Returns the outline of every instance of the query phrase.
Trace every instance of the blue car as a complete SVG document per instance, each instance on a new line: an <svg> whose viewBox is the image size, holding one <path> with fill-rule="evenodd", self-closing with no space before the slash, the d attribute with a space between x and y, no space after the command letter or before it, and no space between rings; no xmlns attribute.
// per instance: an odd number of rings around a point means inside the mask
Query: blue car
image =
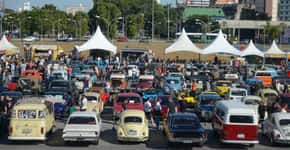
<svg viewBox="0 0 290 150"><path fill-rule="evenodd" d="M180 77L167 77L165 81L164 89L166 93L169 93L171 91L177 92L181 90L182 90L183 84L182 86L182 81Z"/></svg>
<svg viewBox="0 0 290 150"><path fill-rule="evenodd" d="M71 106L71 96L66 93L67 92L57 91L49 91L44 93L45 96L51 96L58 99L62 99L65 101L63 102L54 102L54 109L55 115L60 117L65 115L68 111L70 106Z"/></svg>
<svg viewBox="0 0 290 150"><path fill-rule="evenodd" d="M142 92L142 97L143 101L150 99L154 99L156 97L163 95L163 92L161 90L157 89L149 89Z"/></svg>
<svg viewBox="0 0 290 150"><path fill-rule="evenodd" d="M216 94L203 93L198 96L198 102L196 104L196 112L200 118L200 119L205 121L209 121L211 120L213 116L213 112L216 102L222 100L222 98L217 94Z"/></svg>

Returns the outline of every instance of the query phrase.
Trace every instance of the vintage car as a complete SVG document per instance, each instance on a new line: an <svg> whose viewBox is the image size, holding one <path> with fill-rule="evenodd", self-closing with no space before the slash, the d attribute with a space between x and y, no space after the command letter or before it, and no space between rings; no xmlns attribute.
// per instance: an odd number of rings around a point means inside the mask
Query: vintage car
<svg viewBox="0 0 290 150"><path fill-rule="evenodd" d="M68 80L68 74L66 70L62 70L60 69L58 70L53 70L51 74L51 79L54 80Z"/></svg>
<svg viewBox="0 0 290 150"><path fill-rule="evenodd" d="M270 144L274 145L277 144L290 144L290 127L289 129L290 123L290 115L289 113L285 113L281 112L279 113L274 113L267 119L262 123L262 134L266 136L269 140Z"/></svg>
<svg viewBox="0 0 290 150"><path fill-rule="evenodd" d="M182 90L183 85L182 84L182 79L179 77L166 77L164 87L164 89L166 93L170 93L170 91L179 92L181 90Z"/></svg>
<svg viewBox="0 0 290 150"><path fill-rule="evenodd" d="M88 92L84 93L84 95L87 99L88 100L87 107L87 111L92 112L102 113L102 112L104 108L104 104L102 100L101 102L100 94L95 92Z"/></svg>
<svg viewBox="0 0 290 150"><path fill-rule="evenodd" d="M260 116L259 113L259 105L261 104L262 100L259 96L249 95L244 97L241 99L241 102L245 104L251 108L256 112L257 115L258 113L258 119L260 119L259 116Z"/></svg>
<svg viewBox="0 0 290 150"><path fill-rule="evenodd" d="M72 101L70 95L68 93L61 91L48 91L44 93L44 96L46 96L48 101L52 102L54 105L54 110L56 117L65 117L68 112L70 106L72 105Z"/></svg>
<svg viewBox="0 0 290 150"><path fill-rule="evenodd" d="M205 121L210 121L212 119L213 115L213 113L216 102L222 100L222 98L215 92L203 92L198 96L198 100L195 106L196 113L199 117L201 119Z"/></svg>
<svg viewBox="0 0 290 150"><path fill-rule="evenodd" d="M117 122L117 131L116 129L117 140L120 142L124 141L131 142L144 142L148 140L149 140L149 124L147 119L146 118L144 111L140 110L126 110L121 113L120 118Z"/></svg>
<svg viewBox="0 0 290 150"><path fill-rule="evenodd" d="M117 92L119 88L120 89L124 89L128 87L127 79L126 78L125 74L111 74L110 78L111 84L111 90L109 91L113 92Z"/></svg>
<svg viewBox="0 0 290 150"><path fill-rule="evenodd" d="M195 74L198 74L199 70L198 68L189 64L187 65L186 66L184 70L185 77L186 79L190 79L190 75L191 76Z"/></svg>
<svg viewBox="0 0 290 150"><path fill-rule="evenodd" d="M277 72L276 74L273 70L259 70L255 72L255 78L257 78L263 81L263 86L266 87L271 87L272 85L273 78L277 76Z"/></svg>
<svg viewBox="0 0 290 150"><path fill-rule="evenodd" d="M189 106L193 107L196 102L195 96L194 98L191 94L190 96L190 92L184 91L182 91L178 93L177 98L179 100L184 100L188 106Z"/></svg>
<svg viewBox="0 0 290 150"><path fill-rule="evenodd" d="M19 101L13 108L11 117L9 125L9 131L8 140L41 140L43 141L47 139L47 137L48 133L52 131L53 132L55 128L55 121L53 108L53 104L42 97L31 97L27 98L24 98Z"/></svg>
<svg viewBox="0 0 290 150"><path fill-rule="evenodd" d="M162 90L158 89L146 89L148 90L144 90L142 93L142 97L143 101L148 100L152 100L156 97L162 95L163 95L163 94Z"/></svg>
<svg viewBox="0 0 290 150"><path fill-rule="evenodd" d="M226 80L219 80L215 82L215 84L214 88L217 92L219 94L222 96L226 96L226 94L227 94L229 90L232 85L232 81Z"/></svg>
<svg viewBox="0 0 290 150"><path fill-rule="evenodd" d="M101 133L101 128L102 124L101 117L97 114L93 112L73 112L69 117L63 130L63 133L62 137L66 143L74 141L84 142L85 141L93 142L97 145L99 144L99 140Z"/></svg>
<svg viewBox="0 0 290 150"><path fill-rule="evenodd" d="M168 141L168 146L172 146L173 142L174 143L197 144L199 146L203 146L207 139L207 134L204 128L202 127L198 118L194 113L176 113L169 115L168 119L163 121L163 129L165 134Z"/></svg>
<svg viewBox="0 0 290 150"><path fill-rule="evenodd" d="M262 103L260 105L260 118L268 118L266 117L270 115L267 114L271 112L268 111L272 109L271 108L274 101L275 102L278 98L279 94L275 90L268 88L264 89L262 89L258 91L258 95L261 97L262 101Z"/></svg>
<svg viewBox="0 0 290 150"><path fill-rule="evenodd" d="M175 77L180 78L183 82L185 79L185 78L183 74L181 73L173 72L175 73L168 73L167 77Z"/></svg>
<svg viewBox="0 0 290 150"><path fill-rule="evenodd" d="M228 73L224 75L224 79L226 80L235 81L239 79L239 75L236 73Z"/></svg>
<svg viewBox="0 0 290 150"><path fill-rule="evenodd" d="M36 78L38 78L41 82L42 80L42 76L39 71L35 69L30 69L32 70L26 70L22 72L21 73L21 77Z"/></svg>
<svg viewBox="0 0 290 150"><path fill-rule="evenodd" d="M154 76L152 75L140 75L139 78L139 80L136 86L137 89L140 90L144 90L153 88L154 78Z"/></svg>
<svg viewBox="0 0 290 150"><path fill-rule="evenodd" d="M227 97L231 100L241 100L243 97L248 95L248 91L246 89L242 88L230 88L228 92L228 96Z"/></svg>
<svg viewBox="0 0 290 150"><path fill-rule="evenodd" d="M113 118L118 118L121 112L124 111L122 105L124 105L126 106L126 110L135 109L144 111L143 101L141 96L139 94L135 93L119 93L116 100L114 100L113 105Z"/></svg>
<svg viewBox="0 0 290 150"><path fill-rule="evenodd" d="M252 86L255 84L258 84L259 87L263 87L263 81L257 78L248 78L246 81L247 85Z"/></svg>
<svg viewBox="0 0 290 150"><path fill-rule="evenodd" d="M24 94L37 94L41 92L42 92L41 82L39 78L33 77L23 77L19 78L17 85L17 90L22 92Z"/></svg>
<svg viewBox="0 0 290 150"><path fill-rule="evenodd" d="M65 92L71 96L71 98L74 102L78 102L79 98L79 92L74 82L69 80L54 80L49 83L48 90L46 91L60 91Z"/></svg>

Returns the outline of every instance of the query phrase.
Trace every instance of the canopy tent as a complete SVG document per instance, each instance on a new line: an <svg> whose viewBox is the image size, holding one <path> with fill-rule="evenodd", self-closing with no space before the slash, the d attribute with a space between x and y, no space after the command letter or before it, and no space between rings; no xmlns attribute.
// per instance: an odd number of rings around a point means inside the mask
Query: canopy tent
<svg viewBox="0 0 290 150"><path fill-rule="evenodd" d="M247 56L254 55L262 57L264 57L264 53L257 48L256 47L251 39L250 42L246 49L245 49L241 52L241 56Z"/></svg>
<svg viewBox="0 0 290 150"><path fill-rule="evenodd" d="M190 39L188 37L186 32L184 28L183 27L182 32L178 39L171 45L167 48L165 50L165 54L176 52L184 51L196 53L202 53L201 49L196 46L196 45L192 43Z"/></svg>
<svg viewBox="0 0 290 150"><path fill-rule="evenodd" d="M271 57L273 55L285 55L286 53L281 50L277 45L274 39L271 46L267 51L264 52L265 56Z"/></svg>
<svg viewBox="0 0 290 150"><path fill-rule="evenodd" d="M77 47L79 52L81 52L83 51L95 49L108 51L110 52L117 53L117 47L112 44L102 33L100 28L98 25L96 32L94 34L87 42L80 46L78 47L76 45L76 49Z"/></svg>
<svg viewBox="0 0 290 150"><path fill-rule="evenodd" d="M240 55L240 51L233 46L225 39L224 35L221 30L220 30L218 35L216 39L208 46L204 49L203 50L203 54L208 54L219 53L223 53L235 55Z"/></svg>
<svg viewBox="0 0 290 150"><path fill-rule="evenodd" d="M4 53L10 55L8 54L12 54L19 53L19 49L7 40L6 36L4 34L0 42L0 51Z"/></svg>

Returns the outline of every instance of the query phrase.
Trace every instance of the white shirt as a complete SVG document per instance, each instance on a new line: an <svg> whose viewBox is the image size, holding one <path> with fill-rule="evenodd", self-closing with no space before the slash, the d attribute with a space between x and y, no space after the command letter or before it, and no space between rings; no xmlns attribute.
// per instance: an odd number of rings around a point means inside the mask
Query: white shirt
<svg viewBox="0 0 290 150"><path fill-rule="evenodd" d="M162 111L162 109L161 105L159 101L157 101L154 109L157 111Z"/></svg>
<svg viewBox="0 0 290 150"><path fill-rule="evenodd" d="M150 101L148 100L147 100L144 105L144 111L147 112L151 112L152 106Z"/></svg>
<svg viewBox="0 0 290 150"><path fill-rule="evenodd" d="M87 105L88 101L86 97L85 96L82 100L82 109L87 109Z"/></svg>

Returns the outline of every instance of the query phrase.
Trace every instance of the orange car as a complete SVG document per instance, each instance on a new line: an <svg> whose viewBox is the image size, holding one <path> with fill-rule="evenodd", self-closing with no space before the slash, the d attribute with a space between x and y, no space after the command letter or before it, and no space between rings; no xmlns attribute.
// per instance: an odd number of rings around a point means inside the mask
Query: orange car
<svg viewBox="0 0 290 150"><path fill-rule="evenodd" d="M271 87L272 86L272 82L273 78L271 71L257 71L255 74L255 78L259 79L263 81L263 86L267 87Z"/></svg>
<svg viewBox="0 0 290 150"><path fill-rule="evenodd" d="M30 69L32 70L26 70L21 73L21 76L24 77L28 77L31 78L29 77L35 78L39 78L40 81L42 81L42 77L39 71L35 69Z"/></svg>

